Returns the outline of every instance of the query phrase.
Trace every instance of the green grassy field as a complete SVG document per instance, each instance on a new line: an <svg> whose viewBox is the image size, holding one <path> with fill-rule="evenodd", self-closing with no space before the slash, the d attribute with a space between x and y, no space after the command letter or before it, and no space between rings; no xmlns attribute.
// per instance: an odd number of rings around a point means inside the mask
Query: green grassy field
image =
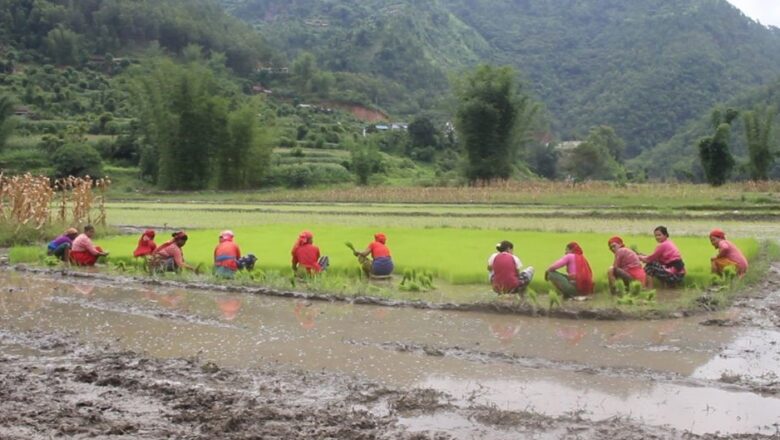
<svg viewBox="0 0 780 440"><path fill-rule="evenodd" d="M425 229L391 227L382 229L390 237L388 242L399 272L408 269L427 270L450 284L486 284L486 260L497 242L506 239L515 243L515 252L526 265L534 266L540 275L534 283L534 288L543 289L542 271L562 255L565 245L571 241L577 241L584 247L598 284L605 286L605 272L614 258L605 245L610 234L586 233L564 233L436 228ZM355 273L356 261L344 244L347 240L362 248L371 240L376 228L327 224L275 224L235 228L236 238L244 253L253 253L260 259L259 268L289 273L291 247L299 232L307 228L315 234L315 242L331 260L332 270L337 273ZM689 282L703 284L709 281L709 258L714 252L706 237L673 237L681 249L689 271ZM210 265L219 230L189 231L190 239L184 250L187 261ZM136 236L121 236L100 240L100 244L115 256L127 256L131 254L137 240ZM650 234L642 236L625 236L625 242L636 245L647 254L653 250L655 243ZM753 239L736 239L737 243L750 259L758 253L758 242Z"/></svg>

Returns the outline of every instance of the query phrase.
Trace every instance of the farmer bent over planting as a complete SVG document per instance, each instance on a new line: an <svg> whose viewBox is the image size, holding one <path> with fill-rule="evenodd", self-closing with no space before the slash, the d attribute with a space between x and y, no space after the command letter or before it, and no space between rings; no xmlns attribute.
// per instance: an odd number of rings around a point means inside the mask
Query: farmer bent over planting
<svg viewBox="0 0 780 440"><path fill-rule="evenodd" d="M291 251L292 257L292 269L294 274L298 274L298 267L304 268L307 274L314 274L319 273L327 268L329 264L329 260L327 256L321 257L319 248L313 244L313 234L308 231L302 231L299 235Z"/></svg>
<svg viewBox="0 0 780 440"><path fill-rule="evenodd" d="M91 239L94 235L96 229L91 225L86 225L82 234L78 235L73 242L69 255L70 261L73 264L80 266L94 266L100 256L107 256L108 252L103 251L103 249L95 246Z"/></svg>
<svg viewBox="0 0 780 440"><path fill-rule="evenodd" d="M669 234L667 228L663 226L658 226L654 231L655 240L659 243L654 252L650 255L639 255L640 260L645 263L645 272L648 277L647 282L647 287L653 288L653 278L660 280L664 285L671 286L679 285L683 280L686 273L685 266L678 248L669 238Z"/></svg>
<svg viewBox="0 0 780 440"><path fill-rule="evenodd" d="M172 234L172 238L155 249L149 262L149 266L153 271L170 272L177 272L182 269L195 270L192 266L188 265L184 260L183 252L181 248L186 244L188 237L184 231L179 231Z"/></svg>
<svg viewBox="0 0 780 440"><path fill-rule="evenodd" d="M739 249L731 242L727 240L724 232L719 229L713 229L709 235L710 242L718 251L717 255L711 259L711 268L712 272L723 276L724 269L731 266L735 268L739 276L743 276L746 272L748 268L748 264L747 260Z"/></svg>
<svg viewBox="0 0 780 440"><path fill-rule="evenodd" d="M616 289L615 285L617 280L621 280L627 288L631 282L638 281L644 286L646 282L646 274L638 255L633 250L626 247L621 237L615 236L608 240L608 247L615 255L613 264L607 271L610 292L616 293Z"/></svg>
<svg viewBox="0 0 780 440"><path fill-rule="evenodd" d="M365 274L368 276L387 276L393 273L394 267L389 248L386 245L386 235L382 233L376 233L374 236L374 241L370 243L364 251L353 251L353 255L357 256ZM371 260L367 259L369 254L371 255Z"/></svg>
<svg viewBox="0 0 780 440"><path fill-rule="evenodd" d="M69 261L69 256L73 241L79 234L77 229L73 228L69 228L64 233L47 244L47 255L56 257L63 261Z"/></svg>
<svg viewBox="0 0 780 440"><path fill-rule="evenodd" d="M499 253L493 255L488 261L488 270L493 273L491 282L494 291L500 294L523 293L532 280L534 272L534 268L530 266L521 272L522 264L519 258L513 254L513 244L508 241L502 241L499 246Z"/></svg>
<svg viewBox="0 0 780 440"><path fill-rule="evenodd" d="M227 278L233 278L236 272L240 268L241 252L239 247L234 241L234 233L228 229L220 233L219 239L219 243L214 251L214 258L215 274L220 277Z"/></svg>
<svg viewBox="0 0 780 440"><path fill-rule="evenodd" d="M593 293L594 286L591 268L579 244L575 242L570 242L565 249L565 255L557 261L552 264L545 272L545 280L551 282L557 291L565 298L571 298L577 296L589 295ZM556 271L566 265L567 271L566 275Z"/></svg>
<svg viewBox="0 0 780 440"><path fill-rule="evenodd" d="M157 247L156 242L155 244L154 239L156 234L155 231L151 229L147 229L142 235L139 239L137 246L132 255L137 258L145 258L151 255Z"/></svg>

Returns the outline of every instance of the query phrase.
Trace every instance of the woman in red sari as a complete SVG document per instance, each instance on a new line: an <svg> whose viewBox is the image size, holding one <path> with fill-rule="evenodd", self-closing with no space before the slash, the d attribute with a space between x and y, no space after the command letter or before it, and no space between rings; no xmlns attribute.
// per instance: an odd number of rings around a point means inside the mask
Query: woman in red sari
<svg viewBox="0 0 780 440"><path fill-rule="evenodd" d="M558 292L566 298L593 294L594 285L591 268L579 244L575 242L571 242L566 246L565 255L560 259L552 264L545 273L545 279L551 282ZM556 271L564 266L568 269L565 275Z"/></svg>
<svg viewBox="0 0 780 440"><path fill-rule="evenodd" d="M155 231L151 229L147 229L142 235L139 239L137 247L133 254L135 258L141 257L145 258L149 256L153 253L157 246L154 241L155 235Z"/></svg>

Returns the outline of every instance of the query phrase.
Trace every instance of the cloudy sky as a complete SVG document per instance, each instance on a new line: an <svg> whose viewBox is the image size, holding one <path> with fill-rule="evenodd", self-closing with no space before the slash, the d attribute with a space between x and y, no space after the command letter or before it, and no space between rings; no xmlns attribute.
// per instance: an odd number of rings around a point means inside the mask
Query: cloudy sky
<svg viewBox="0 0 780 440"><path fill-rule="evenodd" d="M771 25L780 27L780 1L776 0L729 0L729 2L743 11L748 16L760 22L765 25Z"/></svg>

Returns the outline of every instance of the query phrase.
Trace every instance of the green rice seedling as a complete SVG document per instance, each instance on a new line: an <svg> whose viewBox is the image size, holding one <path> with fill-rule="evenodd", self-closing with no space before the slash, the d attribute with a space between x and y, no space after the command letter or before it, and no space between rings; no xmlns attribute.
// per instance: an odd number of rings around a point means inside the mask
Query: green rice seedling
<svg viewBox="0 0 780 440"><path fill-rule="evenodd" d="M54 256L46 256L43 261L44 265L48 267L54 267L59 266L62 262L60 259Z"/></svg>
<svg viewBox="0 0 780 440"><path fill-rule="evenodd" d="M535 307L539 306L538 299L538 293L533 289L529 288L526 293L526 297L529 303Z"/></svg>
<svg viewBox="0 0 780 440"><path fill-rule="evenodd" d="M354 246L351 242L345 242L346 247L348 247L353 253L357 252L355 247Z"/></svg>
<svg viewBox="0 0 780 440"><path fill-rule="evenodd" d="M643 287L641 283L638 281L632 281L629 285L628 294L633 297L638 297L641 295Z"/></svg>
<svg viewBox="0 0 780 440"><path fill-rule="evenodd" d="M614 290L614 295L619 298L620 298L626 295L627 289L625 283L619 280L615 283Z"/></svg>
<svg viewBox="0 0 780 440"><path fill-rule="evenodd" d="M725 284L725 280L723 276L716 274L711 274L710 276L710 280L709 285L712 286L724 286Z"/></svg>
<svg viewBox="0 0 780 440"><path fill-rule="evenodd" d="M553 289L548 290L549 309L551 310L555 307L556 307L560 308L562 303L561 298L557 291Z"/></svg>
<svg viewBox="0 0 780 440"><path fill-rule="evenodd" d="M723 277L726 282L726 283L731 284L737 279L737 272L736 267L732 266L727 266L723 271Z"/></svg>

